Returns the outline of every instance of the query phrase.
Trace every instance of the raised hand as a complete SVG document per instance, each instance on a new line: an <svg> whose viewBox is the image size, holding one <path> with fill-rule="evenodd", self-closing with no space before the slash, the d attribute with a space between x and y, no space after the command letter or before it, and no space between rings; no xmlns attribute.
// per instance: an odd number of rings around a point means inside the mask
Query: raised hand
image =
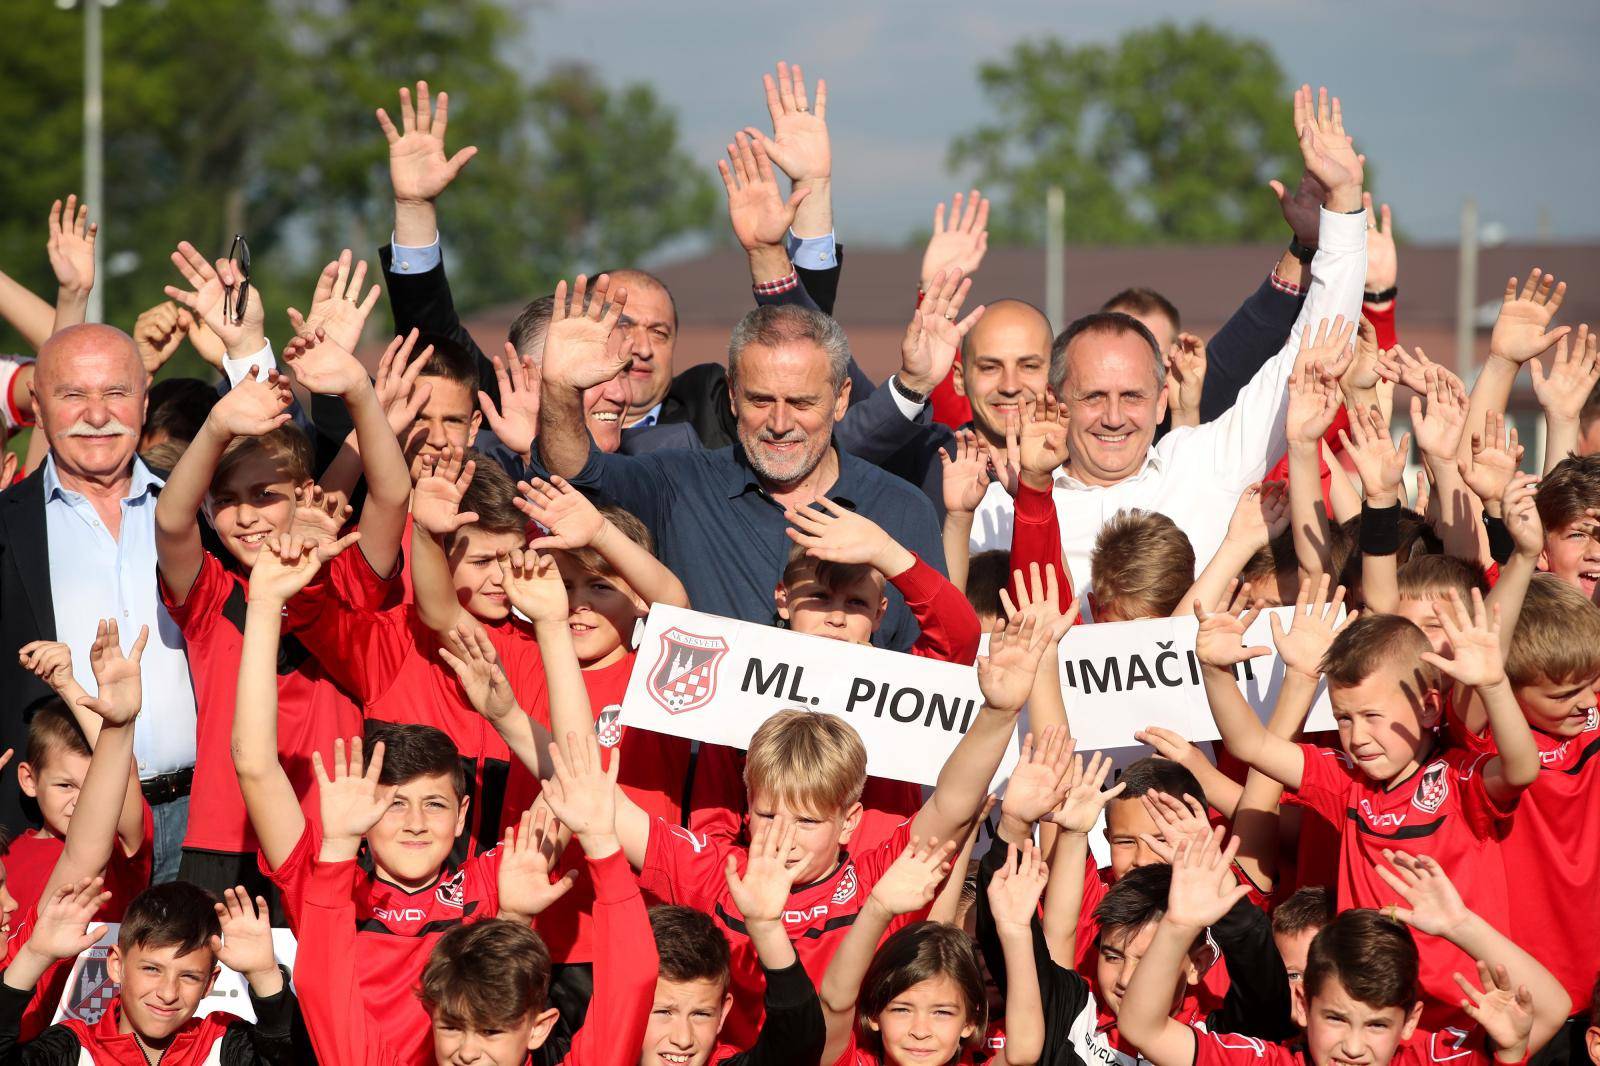
<svg viewBox="0 0 1600 1066"><path fill-rule="evenodd" d="M745 921L780 921L794 883L801 869L801 863L789 864L788 858L795 845L798 824L787 816L777 815L753 826L745 871L741 877L735 855L729 854L724 872L730 895Z"/></svg>
<svg viewBox="0 0 1600 1066"><path fill-rule="evenodd" d="M961 192L955 193L947 216L945 204L941 201L934 209L932 233L923 255L920 271L921 290L925 293L930 291L936 277L942 272L955 270L968 278L976 273L986 253L988 242L987 222L991 204L975 187L965 198Z"/></svg>
<svg viewBox="0 0 1600 1066"><path fill-rule="evenodd" d="M223 361L228 352L227 345L210 327L205 321L186 308L181 308L179 314L180 329L203 361L218 371L223 370ZM246 318L250 318L257 309L247 309Z"/></svg>
<svg viewBox="0 0 1600 1066"><path fill-rule="evenodd" d="M1036 747L1034 734L1028 733L1024 739L1018 762L1009 779L1001 805L1002 816L1013 818L1029 828L1062 803L1068 790L1067 777L1071 766L1075 745L1065 725L1051 725L1042 730Z"/></svg>
<svg viewBox="0 0 1600 1066"><path fill-rule="evenodd" d="M987 707L1001 712L1014 714L1020 711L1030 692L1045 648L1050 639L1049 627L1037 625L1033 617L1016 616L1008 621L997 620L991 634L988 655L978 657L976 666L979 684Z"/></svg>
<svg viewBox="0 0 1600 1066"><path fill-rule="evenodd" d="M104 877L95 877L58 886L48 901L40 908L26 945L28 951L41 959L58 960L74 958L98 942L108 928L104 925L89 926L96 914L112 899L112 893L104 890Z"/></svg>
<svg viewBox="0 0 1600 1066"><path fill-rule="evenodd" d="M65 689L76 685L70 648L63 642L37 640L24 645L19 650L19 661L22 667L30 671L59 695Z"/></svg>
<svg viewBox="0 0 1600 1066"><path fill-rule="evenodd" d="M508 341L505 345L505 357L496 356L491 359L501 399L498 406L486 391L477 392L479 405L491 430L509 448L518 455L529 455L537 435L540 400L540 369L537 361L530 355L518 355L514 345Z"/></svg>
<svg viewBox="0 0 1600 1066"><path fill-rule="evenodd" d="M1120 781L1108 789L1103 789L1104 783L1112 768L1112 759L1097 751L1091 757L1086 767L1082 755L1074 755L1065 780L1066 793L1058 808L1044 817L1066 832L1086 834L1092 830L1106 804L1124 791L1126 784Z"/></svg>
<svg viewBox="0 0 1600 1066"><path fill-rule="evenodd" d="M412 354L420 332L414 327L406 336L393 338L380 359L374 384L377 397L384 410L391 429L397 437L403 439L430 396L433 386L431 382L418 382L419 376L430 360L434 350L432 345L427 346L413 358Z"/></svg>
<svg viewBox="0 0 1600 1066"><path fill-rule="evenodd" d="M1286 667L1314 680L1321 677L1320 664L1335 637L1359 615L1353 610L1340 621L1339 616L1346 589L1341 585L1329 596L1331 577L1324 573L1314 588L1309 579L1303 579L1299 588L1290 627L1286 631L1278 615L1272 615L1269 622L1275 646Z"/></svg>
<svg viewBox="0 0 1600 1066"><path fill-rule="evenodd" d="M399 89L401 128L398 132L384 109L378 109L376 115L389 146L391 180L396 201L407 203L430 203L449 185L477 152L476 147L469 146L461 149L453 156L447 156L444 147L448 118L448 93L439 92L436 109L430 107L428 85L420 80L416 88L416 103L413 107L410 91L405 86Z"/></svg>
<svg viewBox="0 0 1600 1066"><path fill-rule="evenodd" d="M530 548L548 550L555 548L571 550L594 545L607 526L607 519L581 492L560 476L553 476L548 482L538 478L518 483L519 497L513 501L520 511L550 532L529 543Z"/></svg>
<svg viewBox="0 0 1600 1066"><path fill-rule="evenodd" d="M962 341L982 316L985 309L981 304L957 321L960 310L971 288L971 280L956 270L939 272L912 317L902 340L901 349L902 363L896 377L904 387L926 396L949 374Z"/></svg>
<svg viewBox="0 0 1600 1066"><path fill-rule="evenodd" d="M1336 380L1319 364L1312 363L1301 367L1291 375L1289 383L1289 399L1286 416L1286 436L1289 443L1316 444L1330 428L1339 409L1339 392Z"/></svg>
<svg viewBox="0 0 1600 1066"><path fill-rule="evenodd" d="M257 291L251 286L246 290L245 311L241 321L235 322L226 309L226 297L230 289L244 282L243 274L232 260L219 259L213 264L207 261L190 242L182 241L171 256L171 261L191 287L188 291L171 285L164 286L164 293L190 311L222 341L227 351L239 355L249 355L264 344L264 307Z"/></svg>
<svg viewBox="0 0 1600 1066"><path fill-rule="evenodd" d="M210 937L210 945L219 962L242 975L270 973L279 969L272 942L269 907L264 897L257 897L252 901L249 893L242 885L225 890L223 901L214 904L223 934Z"/></svg>
<svg viewBox="0 0 1600 1066"><path fill-rule="evenodd" d="M1181 928L1201 929L1216 923L1250 892L1249 886L1240 883L1232 871L1232 863L1240 845L1239 837L1232 838L1224 849L1221 844L1225 829L1218 827L1200 840L1187 841L1179 846L1172 860L1172 870L1167 907L1163 920Z"/></svg>
<svg viewBox="0 0 1600 1066"><path fill-rule="evenodd" d="M250 366L246 372L246 376L214 405L206 419L227 436L262 436L287 423L292 417L289 408L293 398L287 379L276 370L270 371L262 378L260 366Z"/></svg>
<svg viewBox="0 0 1600 1066"><path fill-rule="evenodd" d="M1381 205L1381 224L1374 212L1374 203L1371 194L1363 192L1363 203L1367 224L1367 266L1364 288L1367 293L1381 293L1395 286L1397 279L1397 253L1390 207L1386 204Z"/></svg>
<svg viewBox="0 0 1600 1066"><path fill-rule="evenodd" d="M1134 733L1135 740L1152 747L1160 757L1183 766L1193 771L1196 763L1211 763L1207 755L1182 735L1171 729L1152 725Z"/></svg>
<svg viewBox="0 0 1600 1066"><path fill-rule="evenodd" d="M1048 881L1049 869L1039 849L1030 841L1025 841L1020 851L1015 844L1008 844L1006 862L994 873L987 890L990 912L998 927L1029 928L1037 913L1040 898Z"/></svg>
<svg viewBox="0 0 1600 1066"><path fill-rule="evenodd" d="M957 850L957 841L948 841L941 845L935 838L923 841L913 836L899 856L882 875L870 893L869 900L895 916L913 913L925 907L930 903L950 869L950 860Z"/></svg>
<svg viewBox="0 0 1600 1066"><path fill-rule="evenodd" d="M95 278L94 250L99 224L87 222L89 208L86 203L80 205L74 193L68 197L64 208L60 199L53 202L48 222L47 252L51 266L60 288L76 294L87 294L92 288Z"/></svg>
<svg viewBox="0 0 1600 1066"><path fill-rule="evenodd" d="M1263 646L1244 646L1243 637L1261 610L1250 605L1250 585L1246 583L1224 594L1214 610L1207 611L1197 600L1192 608L1200 624L1196 638L1196 655L1202 665L1229 670L1238 663L1270 653L1271 649Z"/></svg>
<svg viewBox="0 0 1600 1066"><path fill-rule="evenodd" d="M1522 1056L1526 1058L1526 1044L1531 1035L1534 1021L1533 996L1526 986L1513 986L1507 968L1501 963L1491 968L1484 960L1475 960L1481 990L1459 973L1452 973L1453 978L1464 994L1461 1006L1464 1012L1483 1029L1491 1045L1500 1051L1521 1049Z"/></svg>
<svg viewBox="0 0 1600 1066"><path fill-rule="evenodd" d="M1422 396L1413 396L1410 405L1412 425L1418 447L1427 456L1445 462L1455 463L1466 422L1469 404L1466 390L1460 379L1436 363L1427 372L1426 409L1425 413Z"/></svg>
<svg viewBox="0 0 1600 1066"><path fill-rule="evenodd" d="M309 480L295 487L295 506L290 525L290 531L315 547L320 553L325 553L340 540L341 535L353 515L353 509L342 492L329 492L313 481ZM321 554L321 562L326 563L333 555Z"/></svg>
<svg viewBox="0 0 1600 1066"><path fill-rule="evenodd" d="M1313 174L1304 171L1296 188L1291 194L1282 182L1273 179L1268 183L1277 199L1285 221L1289 224L1296 240L1304 246L1313 248L1317 246L1320 233L1320 210L1327 194L1326 190Z"/></svg>
<svg viewBox="0 0 1600 1066"><path fill-rule="evenodd" d="M627 302L627 289L621 285L612 290L609 275L601 274L590 291L586 276L580 274L572 285L570 302L566 280L558 281L554 296L555 301L541 364L541 377L544 382L581 390L610 381L628 365L633 357L619 345L609 344Z"/></svg>
<svg viewBox="0 0 1600 1066"><path fill-rule="evenodd" d="M1240 495L1229 523L1226 538L1241 545L1248 545L1258 550L1268 544L1288 527L1290 516L1286 484L1278 481L1263 481L1249 486Z"/></svg>
<svg viewBox="0 0 1600 1066"><path fill-rule="evenodd" d="M332 558L359 540L361 534L357 530L331 543L319 543L292 532L277 534L266 539L251 571L249 583L249 599L285 603L309 584L325 561Z"/></svg>
<svg viewBox="0 0 1600 1066"><path fill-rule="evenodd" d="M384 747L381 741L375 743L364 772L362 768L363 742L360 736L350 738L348 759L344 739L335 738L331 773L326 769L320 751L312 751L312 762L317 781L324 840L357 841L381 820L393 801L399 786L380 784Z"/></svg>
<svg viewBox="0 0 1600 1066"><path fill-rule="evenodd" d="M1036 562L1032 562L1026 575L1019 569L1012 574L1017 594L1016 601L1012 600L1009 587L1001 587L1000 594L1002 613L1006 619L1030 618L1047 633L1047 642L1058 642L1077 620L1080 606L1079 599L1075 596L1064 612L1061 608L1056 567L1047 563L1042 572Z"/></svg>
<svg viewBox="0 0 1600 1066"><path fill-rule="evenodd" d="M809 104L804 76L800 66L778 61L776 79L771 75L763 75L767 104L774 134L770 138L754 127L746 127L745 132L794 183L831 177L831 147L826 121L827 89L825 79L817 80L814 109Z"/></svg>
<svg viewBox="0 0 1600 1066"><path fill-rule="evenodd" d="M1396 905L1383 909L1392 917L1423 933L1438 936L1448 936L1472 918L1472 913L1463 902L1456 888L1436 861L1427 855L1415 855L1384 849L1382 853L1389 866L1378 865L1374 867L1380 878L1410 906L1404 907Z"/></svg>
<svg viewBox="0 0 1600 1066"><path fill-rule="evenodd" d="M1018 452L1021 478L1034 488L1049 489L1055 470L1066 462L1068 410L1051 392L1046 392L1042 399L1024 398L1020 420L1011 415L1007 415L1007 436L1011 434L1013 421L1017 420Z"/></svg>
<svg viewBox="0 0 1600 1066"><path fill-rule="evenodd" d="M1367 500L1379 506L1388 505L1398 500L1410 445L1410 432L1403 433L1398 445L1390 439L1388 423L1377 406L1350 408L1350 429L1348 433L1343 429L1338 431L1342 446L1356 467Z"/></svg>
<svg viewBox="0 0 1600 1066"><path fill-rule="evenodd" d="M1453 653L1449 658L1431 652L1421 653L1419 657L1462 684L1480 688L1503 682L1506 676L1500 640L1500 605L1496 604L1486 607L1481 592L1473 588L1470 613L1457 590L1450 589L1444 602L1435 603L1435 612Z"/></svg>
<svg viewBox="0 0 1600 1066"><path fill-rule="evenodd" d="M729 216L736 239L747 250L782 244L800 205L812 191L809 187L796 187L787 200L783 196L765 148L759 140L754 141L741 131L727 147L728 161L718 160L718 170L727 191Z"/></svg>
<svg viewBox="0 0 1600 1066"><path fill-rule="evenodd" d="M1164 353L1162 357L1168 371L1165 384L1173 425L1199 425L1200 405L1208 359L1204 340L1193 333L1182 332L1178 335L1176 343L1170 352Z"/></svg>
<svg viewBox="0 0 1600 1066"><path fill-rule="evenodd" d="M350 249L344 249L335 260L329 262L319 276L309 314L304 316L292 306L287 312L296 334L304 338L325 339L332 346L322 350L321 357L296 368L305 387L314 392L334 394L334 386L355 374L347 362L360 366L354 355L367 318L378 299L380 288L375 284L361 297L368 266L364 260L354 261ZM365 370L360 368L360 381L367 381Z"/></svg>
<svg viewBox="0 0 1600 1066"><path fill-rule="evenodd" d="M499 917L528 922L543 912L568 892L578 880L579 871L572 870L552 882L551 875L556 868L563 849L561 827L551 817L544 805L536 805L522 814L517 824L506 828L501 845L501 862L498 875Z"/></svg>
<svg viewBox="0 0 1600 1066"><path fill-rule="evenodd" d="M479 623L463 621L443 634L439 651L441 658L455 673L474 710L492 723L500 721L520 711L515 697L492 642Z"/></svg>
<svg viewBox="0 0 1600 1066"><path fill-rule="evenodd" d="M1320 320L1314 334L1307 328L1302 347L1296 358L1296 369L1318 366L1332 378L1338 380L1347 372L1355 357L1355 349L1351 342L1356 328L1356 320L1347 322L1341 314L1330 321L1326 319Z"/></svg>
<svg viewBox="0 0 1600 1066"><path fill-rule="evenodd" d="M185 338L185 330L180 322L178 306L168 299L141 313L135 321L133 336L143 365L148 375L153 376L171 357Z"/></svg>
<svg viewBox="0 0 1600 1066"><path fill-rule="evenodd" d="M532 546L502 554L498 559L507 596L513 606L532 621L564 623L570 615L570 604L561 573L552 555L540 555Z"/></svg>
<svg viewBox="0 0 1600 1066"><path fill-rule="evenodd" d="M554 775L545 782L542 795L553 811L588 847L596 838L614 836L616 783L621 761L619 750L612 750L609 768L604 768L595 734L589 729L581 739L576 733L567 733L564 744L550 743Z"/></svg>
<svg viewBox="0 0 1600 1066"><path fill-rule="evenodd" d="M1306 171L1318 180L1327 191L1325 203L1333 211L1349 211L1361 208L1360 195L1364 174L1363 164L1343 126L1341 102L1337 96L1330 98L1324 86L1314 96L1309 85L1304 85L1295 93L1294 120Z"/></svg>
<svg viewBox="0 0 1600 1066"><path fill-rule="evenodd" d="M1356 333L1355 353L1348 367L1338 381L1346 400L1352 403L1358 402L1361 395L1375 389L1379 381L1384 379L1382 368L1383 355L1378 346L1375 327L1363 316L1359 321Z"/></svg>
<svg viewBox="0 0 1600 1066"><path fill-rule="evenodd" d="M871 565L886 575L899 574L914 564L914 556L869 518L822 496L809 506L786 508L785 518L792 526L784 531L793 542L805 548L808 556L825 561Z"/></svg>
<svg viewBox="0 0 1600 1066"><path fill-rule="evenodd" d="M973 431L962 429L955 432L955 456L941 446L940 454L943 471L943 492L946 511L970 514L981 504L991 480L987 450Z"/></svg>
<svg viewBox="0 0 1600 1066"><path fill-rule="evenodd" d="M1412 391L1421 394L1427 390L1427 370L1434 365L1422 350L1409 351L1397 344L1394 348L1380 351L1377 368L1380 379L1393 383L1402 384Z"/></svg>
<svg viewBox="0 0 1600 1066"><path fill-rule="evenodd" d="M1180 847L1187 843L1191 845L1202 844L1211 834L1211 827L1204 804L1191 796L1176 797L1159 791L1151 791L1140 797L1141 804L1155 825L1157 832L1140 834L1141 840L1163 861L1172 863Z"/></svg>
<svg viewBox="0 0 1600 1066"><path fill-rule="evenodd" d="M1530 558L1538 557L1544 547L1544 529L1537 507L1538 478L1532 475L1519 473L1512 478L1502 495L1500 507L1503 520L1512 536L1518 553ZM1590 509L1589 518L1600 517L1600 513Z"/></svg>
<svg viewBox="0 0 1600 1066"><path fill-rule="evenodd" d="M97 625L96 637L90 649L90 663L97 685L98 695L79 697L79 704L99 716L109 725L125 725L136 718L142 705L142 690L140 661L149 636L149 626L143 625L129 652L123 655L118 627L115 618L101 620Z"/></svg>
<svg viewBox="0 0 1600 1066"><path fill-rule="evenodd" d="M475 460L465 459L465 450L452 445L444 454L423 456L421 462L421 476L414 486L412 501L413 522L435 537L444 537L480 519L476 512L460 512L460 505L477 469Z"/></svg>
<svg viewBox="0 0 1600 1066"><path fill-rule="evenodd" d="M1490 341L1490 355L1520 365L1546 351L1570 331L1571 327L1563 326L1547 332L1547 327L1564 300L1566 289L1566 282L1557 283L1555 277L1534 267L1519 292L1517 277L1508 278L1500 312L1492 331Z"/></svg>
<svg viewBox="0 0 1600 1066"><path fill-rule="evenodd" d="M1529 361L1535 394L1548 419L1553 422L1577 423L1588 397L1600 380L1600 333L1591 332L1588 324L1580 324L1575 336L1562 335L1557 343L1550 374L1546 377L1541 361L1536 357Z"/></svg>

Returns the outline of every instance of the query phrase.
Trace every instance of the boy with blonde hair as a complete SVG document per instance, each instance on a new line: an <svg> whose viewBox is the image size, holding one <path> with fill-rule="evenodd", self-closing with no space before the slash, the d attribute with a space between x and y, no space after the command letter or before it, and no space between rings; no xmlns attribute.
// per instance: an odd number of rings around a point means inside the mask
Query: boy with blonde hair
<svg viewBox="0 0 1600 1066"><path fill-rule="evenodd" d="M1168 516L1152 511L1131 509L1118 511L1099 531L1090 559L1090 612L1095 621L1110 622L1169 616L1195 580L1195 553L1187 535Z"/></svg>

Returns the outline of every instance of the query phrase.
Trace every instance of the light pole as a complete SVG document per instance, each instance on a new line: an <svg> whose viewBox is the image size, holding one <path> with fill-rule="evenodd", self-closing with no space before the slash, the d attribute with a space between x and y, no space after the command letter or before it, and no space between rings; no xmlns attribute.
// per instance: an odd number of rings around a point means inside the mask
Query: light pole
<svg viewBox="0 0 1600 1066"><path fill-rule="evenodd" d="M108 234L103 182L102 33L102 7L113 6L118 0L82 0L84 8L84 37L83 190L81 199L89 205L94 219L99 225L99 237L95 243L95 284L89 295L85 319L90 322L102 321L104 274L104 249ZM78 0L55 0L62 11L77 6Z"/></svg>

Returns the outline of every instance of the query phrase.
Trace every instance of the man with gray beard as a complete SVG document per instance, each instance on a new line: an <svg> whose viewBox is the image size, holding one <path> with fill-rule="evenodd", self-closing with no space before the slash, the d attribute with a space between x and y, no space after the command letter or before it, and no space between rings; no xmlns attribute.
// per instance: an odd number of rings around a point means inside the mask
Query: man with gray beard
<svg viewBox="0 0 1600 1066"><path fill-rule="evenodd" d="M584 312L582 277L565 315L565 283L557 291L557 316L545 341L538 449L544 467L582 489L600 492L639 517L653 533L659 557L682 579L695 609L763 624L774 622L774 593L791 550L784 510L804 508L825 497L869 517L899 542L942 572L945 567L939 526L932 504L917 488L835 447L832 430L849 405L849 343L837 322L819 312L795 306L765 306L746 313L729 340L728 397L737 422L738 443L716 450L670 450L635 456L604 453L593 447L583 418L582 391L615 375L620 366L617 342L608 340L627 295L601 275ZM919 628L891 584L888 612L873 641L901 651L913 644Z"/></svg>
<svg viewBox="0 0 1600 1066"><path fill-rule="evenodd" d="M34 641L60 641L72 651L74 679L94 693L89 654L100 619L115 618L125 650L148 625L150 638L141 661L144 703L134 747L140 778L154 816L155 881L173 877L185 827L196 744L196 708L182 637L161 601L157 586L153 511L163 482L137 458L136 449L146 409L147 375L132 337L113 327L87 323L58 331L40 348L32 385L40 432L47 436L51 454L34 474L0 495L0 643L9 653L0 657L0 747L24 751L30 714L54 694L19 662L15 651ZM0 821L13 837L29 826L14 774L0 782Z"/></svg>

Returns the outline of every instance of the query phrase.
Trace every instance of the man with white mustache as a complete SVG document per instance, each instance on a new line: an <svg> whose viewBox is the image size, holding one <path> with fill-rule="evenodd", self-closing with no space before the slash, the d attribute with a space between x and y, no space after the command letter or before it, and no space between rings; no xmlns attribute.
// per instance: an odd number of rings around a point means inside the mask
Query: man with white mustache
<svg viewBox="0 0 1600 1066"><path fill-rule="evenodd" d="M151 635L141 663L145 705L134 746L140 777L154 816L156 881L173 877L187 816L189 782L195 757L196 711L183 640L157 594L154 505L163 483L135 455L146 408L147 375L132 337L113 327L87 323L58 331L40 348L32 386L39 427L50 443L50 455L35 473L0 496L0 645L13 650L35 640L59 640L71 648L77 681L92 689L94 681L87 668L99 618L114 617L123 634L136 634L147 624ZM12 656L0 656L0 746L23 751L27 737L26 715L51 692ZM0 821L13 836L29 826L16 781L11 776L0 785Z"/></svg>

